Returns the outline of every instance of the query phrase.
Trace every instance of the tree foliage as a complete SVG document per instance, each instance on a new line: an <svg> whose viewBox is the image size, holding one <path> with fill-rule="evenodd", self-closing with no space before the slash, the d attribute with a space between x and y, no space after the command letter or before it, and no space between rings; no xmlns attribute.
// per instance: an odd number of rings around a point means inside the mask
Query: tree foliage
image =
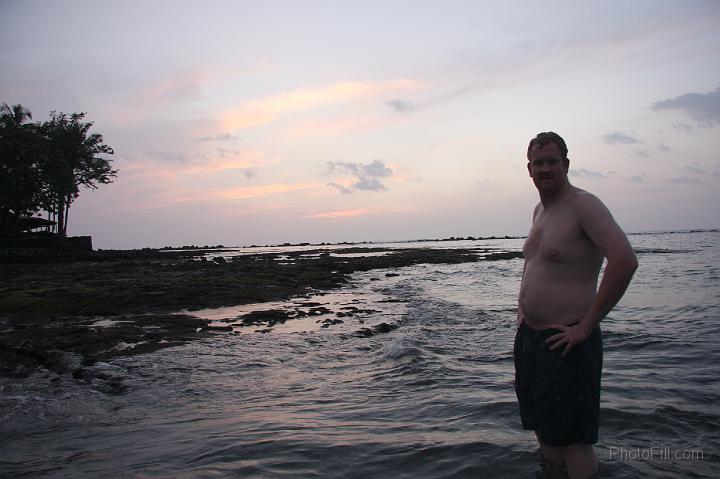
<svg viewBox="0 0 720 479"><path fill-rule="evenodd" d="M3 105L0 110L0 235L7 236L18 232L17 224L20 217L43 210L57 218L57 231L60 236L66 236L69 207L79 195L81 187L96 189L99 185L111 183L118 171L111 168L111 161L104 156L113 154L112 148L104 143L102 135L89 132L94 123L84 121L85 113L66 114L52 111L49 120L42 123L27 123L32 117L30 111L20 105Z"/></svg>

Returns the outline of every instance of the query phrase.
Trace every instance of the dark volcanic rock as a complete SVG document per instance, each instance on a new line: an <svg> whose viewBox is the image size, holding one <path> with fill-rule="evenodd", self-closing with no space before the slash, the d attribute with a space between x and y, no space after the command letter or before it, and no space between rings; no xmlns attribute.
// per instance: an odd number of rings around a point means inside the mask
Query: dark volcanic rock
<svg viewBox="0 0 720 479"><path fill-rule="evenodd" d="M204 327L205 330L210 331L229 332L233 331L233 327L231 325L223 326L212 325L208 325Z"/></svg>
<svg viewBox="0 0 720 479"><path fill-rule="evenodd" d="M321 327L323 328L327 328L332 325L345 323L344 322L344 321L340 319L326 319L322 321Z"/></svg>
<svg viewBox="0 0 720 479"><path fill-rule="evenodd" d="M96 327L86 318L63 317L48 322L31 325L22 323L22 328L3 331L0 335L0 373L9 376L25 376L36 368L42 366L57 373L70 373L82 365L92 364L98 361L106 361L117 356L125 356L154 351L161 348L176 345L198 337L197 329L206 327L207 321L186 315L138 315L114 318L118 321L110 326Z"/></svg>
<svg viewBox="0 0 720 479"><path fill-rule="evenodd" d="M496 253L490 253L485 255L483 259L487 261L493 261L515 259L521 259L524 257L522 252L500 252Z"/></svg>
<svg viewBox="0 0 720 479"><path fill-rule="evenodd" d="M368 337L373 336L376 334L388 333L398 328L398 326L394 324L390 324L383 322L371 328L362 328L356 331L354 335L361 337Z"/></svg>
<svg viewBox="0 0 720 479"><path fill-rule="evenodd" d="M269 310L261 310L252 312L238 317L242 322L243 326L259 325L266 324L270 326L279 323L284 323L291 315L295 315L292 311L277 309L271 309Z"/></svg>
<svg viewBox="0 0 720 479"><path fill-rule="evenodd" d="M474 249L393 249L356 247L334 252L384 252L388 254L373 256L335 256L324 249L286 254L261 254L236 256L226 261L196 261L208 251L162 251L158 250L54 252L46 256L0 255L0 375L27 376L41 366L60 373L68 373L99 361L107 361L114 357L153 351L207 335L208 321L181 314L171 314L177 311L285 300L305 296L311 291L326 290L343 286L352 272L404 267L422 263L457 263L478 261L486 251ZM306 315L320 315L334 313L322 305L307 302L292 310L260 310L237 319L244 326L261 326L261 332L280 322ZM92 327L97 316L119 321L108 327ZM483 259L494 260L519 257L520 253L493 253ZM371 335L392 330L394 326L383 323L363 334ZM350 314L371 311L349 310Z"/></svg>

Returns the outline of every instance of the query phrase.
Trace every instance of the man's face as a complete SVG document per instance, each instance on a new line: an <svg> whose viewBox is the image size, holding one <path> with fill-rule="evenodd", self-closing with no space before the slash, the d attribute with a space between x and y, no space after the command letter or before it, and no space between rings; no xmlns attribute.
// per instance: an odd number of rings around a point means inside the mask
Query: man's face
<svg viewBox="0 0 720 479"><path fill-rule="evenodd" d="M540 193L549 194L555 193L564 187L567 182L567 174L569 167L569 160L563 157L559 147L554 143L549 143L541 147L533 146L527 167L528 171Z"/></svg>

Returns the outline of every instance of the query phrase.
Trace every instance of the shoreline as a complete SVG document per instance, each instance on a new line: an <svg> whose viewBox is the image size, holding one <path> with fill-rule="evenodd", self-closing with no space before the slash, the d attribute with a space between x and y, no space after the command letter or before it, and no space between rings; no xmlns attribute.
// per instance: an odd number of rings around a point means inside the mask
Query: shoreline
<svg viewBox="0 0 720 479"><path fill-rule="evenodd" d="M86 380L97 375L89 367L119 356L140 354L218 334L233 334L226 328L210 326L211 321L180 312L211 308L287 300L313 292L333 290L342 286L352 272L386 268L398 268L423 263L456 263L520 258L521 252L499 252L487 249L432 249L418 248L398 249L354 247L331 251L335 254L373 252L371 256L334 256L322 248L297 252L246 254L227 259L197 260L207 250L179 251L172 252L149 249L126 251L92 251L48 258L25 258L15 262L4 262L0 277L0 328L0 375L11 377L27 377L42 367L60 374L71 373L76 379ZM382 333L392 329L389 324L369 333ZM244 322L249 326L259 326L257 321L249 319Z"/></svg>

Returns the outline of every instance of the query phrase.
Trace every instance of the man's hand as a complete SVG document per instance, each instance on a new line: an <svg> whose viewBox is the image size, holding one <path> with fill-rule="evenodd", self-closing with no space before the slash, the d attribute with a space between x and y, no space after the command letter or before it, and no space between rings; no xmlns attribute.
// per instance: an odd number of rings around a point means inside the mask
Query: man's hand
<svg viewBox="0 0 720 479"><path fill-rule="evenodd" d="M564 345L566 345L561 355L563 357L577 344L585 340L590 335L591 331L589 331L580 323L570 326L558 324L553 324L548 326L548 328L560 330L561 332L547 338L545 342L551 345L549 349L554 350Z"/></svg>

